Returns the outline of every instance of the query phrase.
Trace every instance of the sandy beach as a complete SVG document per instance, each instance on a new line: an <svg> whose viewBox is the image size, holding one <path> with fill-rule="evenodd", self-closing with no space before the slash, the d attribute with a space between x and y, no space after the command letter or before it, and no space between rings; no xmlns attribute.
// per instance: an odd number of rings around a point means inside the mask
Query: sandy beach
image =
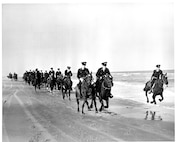
<svg viewBox="0 0 177 142"><path fill-rule="evenodd" d="M102 112L96 113L93 108L92 111L88 111L85 106L85 116L77 112L74 89L71 95L71 102L67 98L63 100L60 92L57 90L52 94L43 88L40 90L35 91L33 87L28 85L21 81L12 81L5 79L7 80L3 80L2 88L3 120L3 142L71 142L75 141L79 142L100 142L123 141L174 141L175 130L174 109L173 94L165 98L164 102L158 103L157 105L147 104L145 96L141 85L135 89L131 84L127 90L127 84L120 83L115 83L112 91L114 98L110 100L110 108ZM163 94L168 94L168 90L167 88ZM97 105L99 108L100 104L97 99ZM76 82L75 80L73 87Z"/></svg>

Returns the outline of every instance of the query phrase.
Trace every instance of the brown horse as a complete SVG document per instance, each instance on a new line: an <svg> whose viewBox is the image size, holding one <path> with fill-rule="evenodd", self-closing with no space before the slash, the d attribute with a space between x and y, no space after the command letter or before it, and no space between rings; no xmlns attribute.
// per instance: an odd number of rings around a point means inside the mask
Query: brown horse
<svg viewBox="0 0 177 142"><path fill-rule="evenodd" d="M155 80L152 90L153 96L152 95L153 100L154 101L150 102L156 104L156 100L155 99L157 95L160 95L161 97L162 98L158 100L161 102L164 98L163 97L163 89L164 91L163 87L164 83L166 85L168 85L168 80L167 73L165 74L163 74L161 79L159 79ZM144 89L147 100L147 104L149 102L148 93L151 89L151 81L148 81L146 84Z"/></svg>
<svg viewBox="0 0 177 142"><path fill-rule="evenodd" d="M71 100L70 97L70 93L72 89L72 82L70 77L65 77L63 80L62 85L62 89L61 87L62 91L63 99L65 99L65 94L68 98L67 91L68 91L69 96L69 100Z"/></svg>
<svg viewBox="0 0 177 142"><path fill-rule="evenodd" d="M111 89L113 85L112 78L113 77L107 74L103 77L103 81L100 85L102 86L98 86L97 84L97 88L99 88L97 90L99 95L99 99L101 104L101 106L99 110L100 111L101 111L105 108L108 108L109 106L109 98ZM106 106L104 106L103 100L107 101L106 102Z"/></svg>
<svg viewBox="0 0 177 142"><path fill-rule="evenodd" d="M96 93L94 84L90 84L92 83L92 78L93 80L92 74L87 75L85 78L84 78L82 83L81 86L81 92L78 85L75 87L76 92L76 96L77 106L78 106L77 108L78 112L80 111L79 106L79 101L82 100L83 100L82 109L82 114L86 114L84 112L84 105L86 104L88 108L89 112L90 110L89 104L87 100L89 98L91 98L94 102L95 106L95 110L97 113L96 100Z"/></svg>

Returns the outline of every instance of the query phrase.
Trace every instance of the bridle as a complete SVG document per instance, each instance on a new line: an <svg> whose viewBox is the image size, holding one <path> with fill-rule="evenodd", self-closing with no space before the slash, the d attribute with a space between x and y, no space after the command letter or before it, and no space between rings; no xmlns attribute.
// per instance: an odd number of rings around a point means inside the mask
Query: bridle
<svg viewBox="0 0 177 142"><path fill-rule="evenodd" d="M105 90L111 90L111 86L110 88L105 86L103 81L102 86Z"/></svg>

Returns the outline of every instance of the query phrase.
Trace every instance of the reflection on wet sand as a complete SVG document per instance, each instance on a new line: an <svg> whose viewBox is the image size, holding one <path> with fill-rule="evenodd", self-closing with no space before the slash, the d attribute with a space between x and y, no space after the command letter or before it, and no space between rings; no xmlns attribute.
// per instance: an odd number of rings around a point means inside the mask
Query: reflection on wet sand
<svg viewBox="0 0 177 142"><path fill-rule="evenodd" d="M146 114L144 119L147 120L158 120L162 121L162 117L159 115L157 116L155 111L146 111Z"/></svg>

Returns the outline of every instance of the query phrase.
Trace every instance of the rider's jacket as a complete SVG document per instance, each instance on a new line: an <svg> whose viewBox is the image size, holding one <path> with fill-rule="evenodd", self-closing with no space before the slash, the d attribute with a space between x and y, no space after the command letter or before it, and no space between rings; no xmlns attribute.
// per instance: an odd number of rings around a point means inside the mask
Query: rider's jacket
<svg viewBox="0 0 177 142"><path fill-rule="evenodd" d="M52 75L53 80L55 77L55 71L54 70L50 70L49 73L49 75Z"/></svg>
<svg viewBox="0 0 177 142"><path fill-rule="evenodd" d="M72 76L72 72L69 70L65 70L65 76L70 77Z"/></svg>
<svg viewBox="0 0 177 142"><path fill-rule="evenodd" d="M59 75L61 75L61 71L57 71L56 73L56 77Z"/></svg>
<svg viewBox="0 0 177 142"><path fill-rule="evenodd" d="M159 79L160 77L160 75L161 77L163 73L162 70L157 71L155 70L154 70L151 78L155 77L155 79Z"/></svg>
<svg viewBox="0 0 177 142"><path fill-rule="evenodd" d="M78 68L77 77L79 79L88 75L89 74L89 70L86 68L82 69L81 67L79 70Z"/></svg>
<svg viewBox="0 0 177 142"><path fill-rule="evenodd" d="M99 68L96 74L97 79L101 79L99 78L102 77L107 74L111 75L110 74L110 72L108 68L104 68L106 69L104 71L102 67L100 68Z"/></svg>

